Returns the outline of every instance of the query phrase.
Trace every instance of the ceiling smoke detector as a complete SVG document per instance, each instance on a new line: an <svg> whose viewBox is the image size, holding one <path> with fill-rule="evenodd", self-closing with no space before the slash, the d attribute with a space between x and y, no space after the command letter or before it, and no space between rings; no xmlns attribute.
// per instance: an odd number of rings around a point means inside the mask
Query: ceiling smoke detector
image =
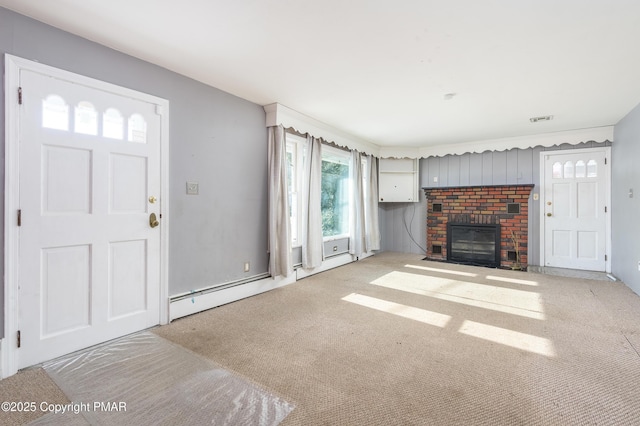
<svg viewBox="0 0 640 426"><path fill-rule="evenodd" d="M553 119L553 115L549 115L545 116L541 116L535 117L530 118L530 122L535 123L542 121L549 121Z"/></svg>

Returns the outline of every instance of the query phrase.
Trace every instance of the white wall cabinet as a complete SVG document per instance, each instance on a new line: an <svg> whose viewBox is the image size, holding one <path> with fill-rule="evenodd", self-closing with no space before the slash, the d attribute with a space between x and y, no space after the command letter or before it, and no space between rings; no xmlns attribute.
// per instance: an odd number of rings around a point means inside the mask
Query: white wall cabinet
<svg viewBox="0 0 640 426"><path fill-rule="evenodd" d="M419 164L418 159L406 159L384 158L379 161L379 174L378 178L379 188L379 202L419 202L418 179L418 170Z"/></svg>

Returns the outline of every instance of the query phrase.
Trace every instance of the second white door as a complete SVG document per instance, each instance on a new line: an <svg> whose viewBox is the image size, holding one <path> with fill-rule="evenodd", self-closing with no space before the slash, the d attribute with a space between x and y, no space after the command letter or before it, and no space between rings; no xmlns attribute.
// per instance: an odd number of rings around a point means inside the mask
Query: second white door
<svg viewBox="0 0 640 426"><path fill-rule="evenodd" d="M588 149L584 150L573 150L561 153L544 154L544 184L543 203L544 239L545 243L544 260L545 266L598 271L606 271L607 227L607 194L609 173L605 149Z"/></svg>

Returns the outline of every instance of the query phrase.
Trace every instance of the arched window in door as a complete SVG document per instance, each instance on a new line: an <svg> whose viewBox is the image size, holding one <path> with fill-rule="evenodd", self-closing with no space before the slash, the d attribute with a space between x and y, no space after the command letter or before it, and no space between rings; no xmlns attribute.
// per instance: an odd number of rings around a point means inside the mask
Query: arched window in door
<svg viewBox="0 0 640 426"><path fill-rule="evenodd" d="M42 126L45 128L68 131L69 125L69 107L61 96L52 94L43 99L42 104Z"/></svg>

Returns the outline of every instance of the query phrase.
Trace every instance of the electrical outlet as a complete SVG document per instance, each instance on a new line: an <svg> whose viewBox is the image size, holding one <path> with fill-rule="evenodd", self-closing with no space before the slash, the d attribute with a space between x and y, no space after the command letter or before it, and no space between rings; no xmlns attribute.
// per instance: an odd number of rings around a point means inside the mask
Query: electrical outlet
<svg viewBox="0 0 640 426"><path fill-rule="evenodd" d="M198 195L199 191L199 184L196 182L187 182L186 185L186 193L189 195Z"/></svg>
<svg viewBox="0 0 640 426"><path fill-rule="evenodd" d="M250 270L250 261L249 263L248 261L244 263L244 272L249 272Z"/></svg>

